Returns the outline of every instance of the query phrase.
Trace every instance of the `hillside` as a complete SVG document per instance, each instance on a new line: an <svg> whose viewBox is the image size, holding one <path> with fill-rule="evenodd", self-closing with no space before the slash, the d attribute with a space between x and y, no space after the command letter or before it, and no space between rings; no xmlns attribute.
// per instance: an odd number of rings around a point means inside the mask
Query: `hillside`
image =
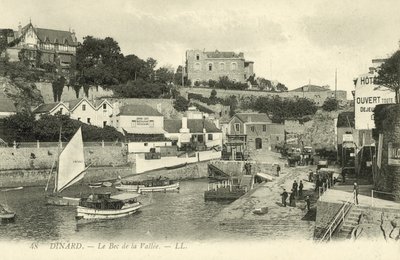
<svg viewBox="0 0 400 260"><path fill-rule="evenodd" d="M13 100L16 107L17 111L30 110L31 107L36 106L43 102L43 98L40 91L35 84L36 83L27 82L21 79L10 80L9 78L3 77L0 76L0 93L4 93L8 97Z"/></svg>

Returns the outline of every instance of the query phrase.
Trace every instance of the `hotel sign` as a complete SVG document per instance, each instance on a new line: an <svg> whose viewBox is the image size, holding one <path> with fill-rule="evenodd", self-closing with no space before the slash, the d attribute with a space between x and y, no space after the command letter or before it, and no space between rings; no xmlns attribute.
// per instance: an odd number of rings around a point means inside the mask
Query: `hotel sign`
<svg viewBox="0 0 400 260"><path fill-rule="evenodd" d="M373 113L375 106L379 104L385 104L394 103L395 99L395 93L388 88L379 86L374 84L376 74L365 74L358 77L355 89L355 129L370 129L375 128Z"/></svg>

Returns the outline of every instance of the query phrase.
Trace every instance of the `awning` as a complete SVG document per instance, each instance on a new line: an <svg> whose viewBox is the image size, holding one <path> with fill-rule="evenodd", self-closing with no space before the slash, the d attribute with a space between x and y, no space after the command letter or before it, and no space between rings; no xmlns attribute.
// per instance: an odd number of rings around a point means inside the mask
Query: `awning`
<svg viewBox="0 0 400 260"><path fill-rule="evenodd" d="M268 174L262 173L257 173L256 176L258 176L266 180L271 181L275 178L274 177Z"/></svg>

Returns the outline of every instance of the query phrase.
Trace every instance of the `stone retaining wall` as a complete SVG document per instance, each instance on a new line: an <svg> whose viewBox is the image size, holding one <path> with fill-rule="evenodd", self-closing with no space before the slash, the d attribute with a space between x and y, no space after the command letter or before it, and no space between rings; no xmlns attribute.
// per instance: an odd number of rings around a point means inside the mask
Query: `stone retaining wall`
<svg viewBox="0 0 400 260"><path fill-rule="evenodd" d="M53 147L49 147L47 148L20 148L16 149L12 148L0 148L0 170L33 169L50 169L58 152L57 148ZM116 146L103 147L84 147L84 151L85 161L87 164L91 163L93 167L114 166L124 166L128 164L127 156L123 148Z"/></svg>

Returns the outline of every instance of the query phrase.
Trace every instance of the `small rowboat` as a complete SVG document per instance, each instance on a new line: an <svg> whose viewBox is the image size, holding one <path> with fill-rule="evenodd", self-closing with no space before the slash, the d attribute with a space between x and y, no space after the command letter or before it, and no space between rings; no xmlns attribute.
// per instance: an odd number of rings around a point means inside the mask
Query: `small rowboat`
<svg viewBox="0 0 400 260"><path fill-rule="evenodd" d="M13 221L16 215L16 213L7 209L2 205L0 205L0 217L1 221L5 221L5 222L9 221Z"/></svg>
<svg viewBox="0 0 400 260"><path fill-rule="evenodd" d="M102 182L97 182L95 183L90 183L87 185L91 188L97 188L102 187L103 182L102 184Z"/></svg>
<svg viewBox="0 0 400 260"><path fill-rule="evenodd" d="M251 213L258 215L263 215L267 213L268 213L268 207L260 207L262 208L258 208L252 211L254 212Z"/></svg>

